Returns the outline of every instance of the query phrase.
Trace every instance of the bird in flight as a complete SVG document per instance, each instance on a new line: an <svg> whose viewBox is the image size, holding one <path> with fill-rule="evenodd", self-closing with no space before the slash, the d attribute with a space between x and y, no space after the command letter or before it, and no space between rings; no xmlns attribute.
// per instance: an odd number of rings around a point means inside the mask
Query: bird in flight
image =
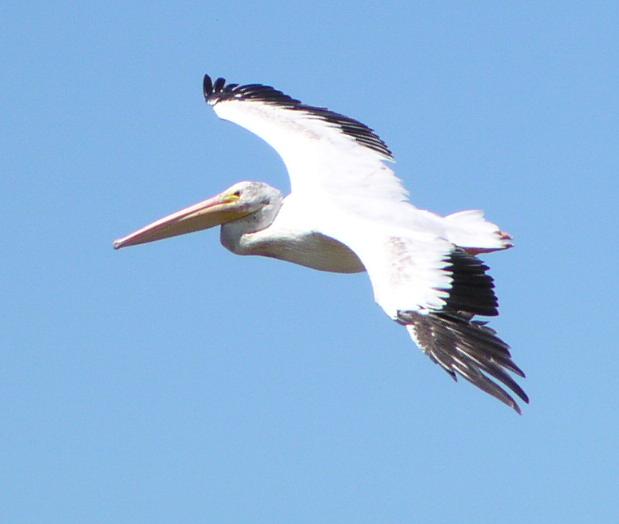
<svg viewBox="0 0 619 524"><path fill-rule="evenodd" d="M214 197L178 211L114 242L115 249L145 243L221 225L220 242L235 254L273 257L318 270L341 273L368 272L376 301L390 318L405 328L419 348L453 378L462 377L520 413L520 408L509 390L527 404L529 398L511 375L525 376L513 361L507 344L479 316L498 316L498 303L488 268L476 255L512 247L511 237L476 210L461 211L444 217L413 206L402 183L385 162L394 161L391 151L374 131L357 120L324 108L305 104L268 85L227 83L222 77L214 81L205 74L203 85L205 100L220 118L236 123L262 138L280 154L290 176L291 192L287 196L263 182L241 181Z"/></svg>

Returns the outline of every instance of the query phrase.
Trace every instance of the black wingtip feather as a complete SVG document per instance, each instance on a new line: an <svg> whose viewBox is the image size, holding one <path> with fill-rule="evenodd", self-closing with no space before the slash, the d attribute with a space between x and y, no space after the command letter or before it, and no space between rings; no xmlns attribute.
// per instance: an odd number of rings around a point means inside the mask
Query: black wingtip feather
<svg viewBox="0 0 619 524"><path fill-rule="evenodd" d="M414 337L420 347L434 362L438 364L454 378L458 374L485 392L493 396L521 414L521 409L512 397L501 385L505 386L524 402L529 404L529 398L524 391L506 371L510 371L520 376L524 376L521 370L512 360L508 345L496 335L494 331L479 322L473 321L456 313L440 312L425 313L405 311L399 311L397 321L410 327L414 332Z"/></svg>
<svg viewBox="0 0 619 524"><path fill-rule="evenodd" d="M222 91L225 85L225 79L220 77L219 79L218 77L214 84L213 89L215 93L220 92Z"/></svg>
<svg viewBox="0 0 619 524"><path fill-rule="evenodd" d="M209 75L205 73L203 80L203 93L206 101L208 98L213 92L213 84L211 79Z"/></svg>

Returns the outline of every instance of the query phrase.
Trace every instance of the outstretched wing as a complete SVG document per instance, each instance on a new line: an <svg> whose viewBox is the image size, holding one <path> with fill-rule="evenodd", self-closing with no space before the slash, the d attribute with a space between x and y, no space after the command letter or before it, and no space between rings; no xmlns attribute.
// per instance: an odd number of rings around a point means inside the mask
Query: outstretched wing
<svg viewBox="0 0 619 524"><path fill-rule="evenodd" d="M247 129L263 139L277 151L286 165L291 181L292 192L305 195L322 194L377 198L398 201L406 200L407 194L400 181L382 161L393 160L390 150L374 131L358 121L324 108L307 105L269 86L258 84L239 85L226 83L222 77L213 82L207 74L204 78L204 94L207 102L220 118L233 122Z"/></svg>
<svg viewBox="0 0 619 524"><path fill-rule="evenodd" d="M355 239L349 244L364 264L371 280L376 300L390 317L406 327L411 337L422 351L449 373L455 379L458 374L520 413L520 408L507 390L511 391L528 404L528 397L509 373L525 377L519 367L512 361L508 345L483 323L474 319L475 315L494 316L498 314L498 303L494 290L493 280L487 273L488 268L481 260L438 237L422 236L409 231L406 235L377 237L367 234L363 240Z"/></svg>

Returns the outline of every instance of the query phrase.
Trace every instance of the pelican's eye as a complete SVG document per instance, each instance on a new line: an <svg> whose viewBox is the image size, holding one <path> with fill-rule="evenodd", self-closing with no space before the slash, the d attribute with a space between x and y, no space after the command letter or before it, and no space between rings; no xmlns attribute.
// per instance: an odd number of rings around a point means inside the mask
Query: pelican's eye
<svg viewBox="0 0 619 524"><path fill-rule="evenodd" d="M241 193L240 189L224 196L223 199L225 203L232 203L236 202L240 199Z"/></svg>

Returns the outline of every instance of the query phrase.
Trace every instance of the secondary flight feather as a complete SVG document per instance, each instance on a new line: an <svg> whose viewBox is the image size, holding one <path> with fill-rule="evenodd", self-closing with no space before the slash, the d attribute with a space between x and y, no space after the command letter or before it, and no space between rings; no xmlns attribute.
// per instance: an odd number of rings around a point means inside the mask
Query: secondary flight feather
<svg viewBox="0 0 619 524"><path fill-rule="evenodd" d="M272 87L260 84L229 84L222 78L213 80L205 74L203 88L205 99L219 117L237 124L260 136L279 153L291 178L291 192L288 196L262 182L240 182L214 197L167 216L113 243L117 249L221 225L221 243L235 254L269 256L324 271L347 273L367 271L376 301L390 318L404 326L417 345L455 380L459 375L520 413L520 409L512 394L528 403L528 397L511 375L525 376L513 361L507 344L477 316L497 316L498 303L488 268L476 255L512 247L511 237L485 218L480 211L464 211L443 217L413 206L402 183L385 163L394 159L387 145L372 129L354 119L324 108L305 104Z"/></svg>

